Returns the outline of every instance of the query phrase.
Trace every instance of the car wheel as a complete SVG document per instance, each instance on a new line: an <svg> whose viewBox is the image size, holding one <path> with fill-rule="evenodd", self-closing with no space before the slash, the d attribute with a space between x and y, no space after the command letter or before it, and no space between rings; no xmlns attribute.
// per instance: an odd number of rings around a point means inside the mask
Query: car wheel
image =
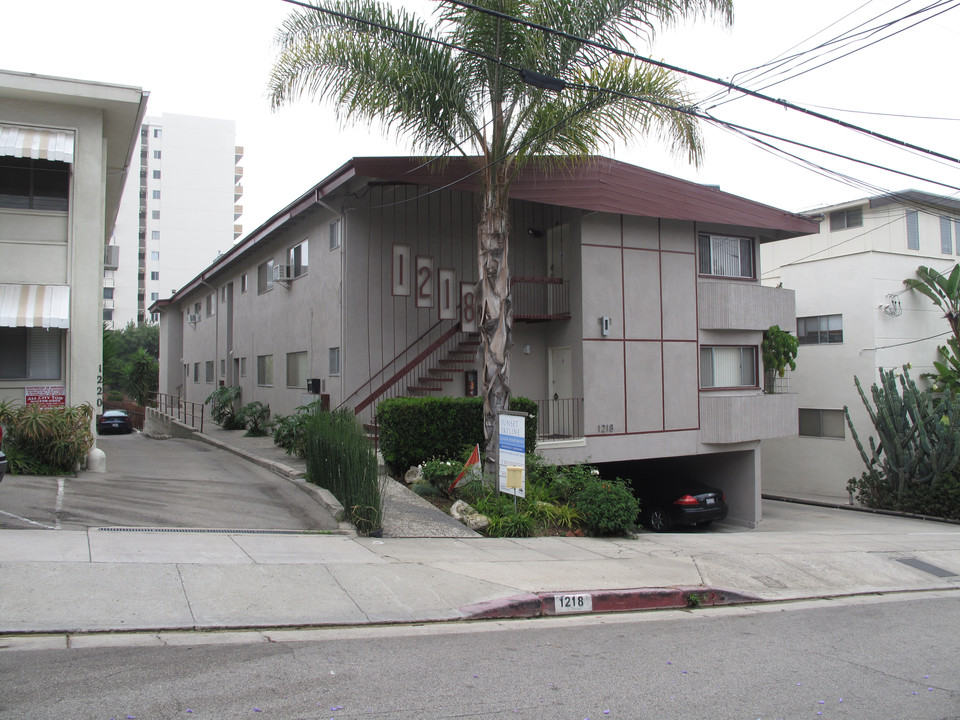
<svg viewBox="0 0 960 720"><path fill-rule="evenodd" d="M649 523L650 529L656 532L663 532L669 530L673 524L669 514L665 512L662 508L655 508L650 512L648 521Z"/></svg>

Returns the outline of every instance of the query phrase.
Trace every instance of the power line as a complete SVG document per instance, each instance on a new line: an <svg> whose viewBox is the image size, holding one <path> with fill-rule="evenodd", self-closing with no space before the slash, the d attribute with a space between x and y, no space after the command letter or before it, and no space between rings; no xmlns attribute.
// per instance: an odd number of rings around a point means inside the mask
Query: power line
<svg viewBox="0 0 960 720"><path fill-rule="evenodd" d="M800 106L783 99L777 99L721 79L715 78L612 46L583 38L560 30L529 21L498 11L482 7L460 0L440 0L451 4L520 24L524 26L636 60L725 87L732 90L793 110L884 141L896 145L960 164L960 159L889 136Z"/></svg>

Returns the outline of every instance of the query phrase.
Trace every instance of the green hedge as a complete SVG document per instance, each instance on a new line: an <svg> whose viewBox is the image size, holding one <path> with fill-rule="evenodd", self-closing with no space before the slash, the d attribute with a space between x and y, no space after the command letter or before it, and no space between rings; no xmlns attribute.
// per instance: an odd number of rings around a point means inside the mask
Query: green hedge
<svg viewBox="0 0 960 720"><path fill-rule="evenodd" d="M481 398L395 398L380 402L377 409L379 446L384 460L394 474L401 474L411 467L433 458L459 458L466 449L478 444L484 450L483 407ZM525 444L527 453L534 453L537 437L537 404L528 398L517 397L511 399L510 410L529 413L525 426Z"/></svg>

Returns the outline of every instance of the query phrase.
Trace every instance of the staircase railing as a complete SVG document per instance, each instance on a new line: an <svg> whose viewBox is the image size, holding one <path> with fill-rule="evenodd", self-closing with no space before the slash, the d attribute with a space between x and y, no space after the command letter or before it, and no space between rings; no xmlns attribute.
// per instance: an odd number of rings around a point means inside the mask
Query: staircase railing
<svg viewBox="0 0 960 720"><path fill-rule="evenodd" d="M359 392L355 393L339 407L352 406L355 414L364 424L373 422L376 403L384 399L408 395L408 388L423 377L429 376L432 371L442 371L445 356L459 344L460 325L456 322L411 359L400 367L388 377L385 376L387 370L382 371L362 386L374 388L365 396L357 400ZM412 344L392 362L386 368L395 367L399 359L431 332L427 331L423 336ZM379 376L383 380L375 386L373 385ZM456 371L450 367L450 372Z"/></svg>

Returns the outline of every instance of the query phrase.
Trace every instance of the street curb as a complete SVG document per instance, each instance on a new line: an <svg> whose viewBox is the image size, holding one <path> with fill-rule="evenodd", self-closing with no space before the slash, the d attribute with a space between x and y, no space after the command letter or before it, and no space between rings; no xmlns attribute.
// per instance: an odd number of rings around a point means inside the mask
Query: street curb
<svg viewBox="0 0 960 720"><path fill-rule="evenodd" d="M527 618L577 614L590 614L662 609L678 609L764 602L762 597L728 590L698 586L694 587L652 588L582 591L566 593L558 592L529 593L470 605L459 608L464 620ZM570 609L561 609L567 597L571 600ZM576 600L589 597L589 602Z"/></svg>

